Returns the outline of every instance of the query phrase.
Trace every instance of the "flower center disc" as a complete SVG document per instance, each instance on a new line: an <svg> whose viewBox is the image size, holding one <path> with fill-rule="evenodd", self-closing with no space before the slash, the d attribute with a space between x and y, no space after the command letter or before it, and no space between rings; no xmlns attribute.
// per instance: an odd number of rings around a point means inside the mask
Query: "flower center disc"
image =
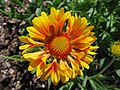
<svg viewBox="0 0 120 90"><path fill-rule="evenodd" d="M66 58L70 51L71 51L70 38L65 34L61 35L58 35L52 38L52 41L51 39L50 44L49 42L47 46L51 54L57 58L63 59L61 58Z"/></svg>
<svg viewBox="0 0 120 90"><path fill-rule="evenodd" d="M112 53L120 56L120 42L115 42L113 46L112 47Z"/></svg>

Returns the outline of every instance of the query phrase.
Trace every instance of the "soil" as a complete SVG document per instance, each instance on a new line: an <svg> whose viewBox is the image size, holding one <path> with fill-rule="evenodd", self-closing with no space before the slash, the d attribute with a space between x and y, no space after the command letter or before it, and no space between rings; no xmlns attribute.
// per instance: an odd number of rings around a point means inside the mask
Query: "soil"
<svg viewBox="0 0 120 90"><path fill-rule="evenodd" d="M39 90L47 90L46 86L47 84L47 82L45 81L40 81L40 78L38 78L34 75L32 74L28 71L27 70L29 63L27 62L20 62L16 60L12 60L4 59L0 57L0 90ZM18 38L21 34L20 31L21 31L20 27L25 24L25 21L15 20L17 19L11 19L8 17L1 14L0 15L0 55L5 55L9 56L14 55L20 55L21 53L21 51L19 49L20 44L21 44Z"/></svg>

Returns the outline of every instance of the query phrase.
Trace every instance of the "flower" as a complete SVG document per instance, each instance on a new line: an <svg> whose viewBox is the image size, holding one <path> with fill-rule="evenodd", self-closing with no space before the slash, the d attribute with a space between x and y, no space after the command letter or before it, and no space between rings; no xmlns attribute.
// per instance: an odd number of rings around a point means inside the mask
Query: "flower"
<svg viewBox="0 0 120 90"><path fill-rule="evenodd" d="M93 51L95 50L99 47L95 46L90 45L94 42L95 42L96 38L94 35L96 33L92 32L94 26L88 26L89 24L87 21L87 19L85 17L79 18L76 13L75 16L73 16L71 15L71 11L64 12L64 8L59 9L61 10L56 10L56 9L52 7L50 13L50 15L48 15L44 12L41 12L41 16L36 17L32 20L33 26L31 26L27 27L27 32L28 30L29 34L28 36L21 36L20 39L22 42L26 43L26 44L19 47L21 50L24 50L23 53L22 57L30 62L30 64L28 68L29 71L36 69L36 75L41 77L41 80L44 80L50 77L54 85L57 85L60 80L64 83L68 81L72 78L75 78L76 75L81 75L83 74L82 69L83 71L83 68L89 69L89 65L93 60L92 54L93 55L97 54ZM34 52L28 52L28 50L36 47L41 47L41 50Z"/></svg>
<svg viewBox="0 0 120 90"><path fill-rule="evenodd" d="M111 51L114 55L119 56L120 56L120 41L115 41L111 47Z"/></svg>

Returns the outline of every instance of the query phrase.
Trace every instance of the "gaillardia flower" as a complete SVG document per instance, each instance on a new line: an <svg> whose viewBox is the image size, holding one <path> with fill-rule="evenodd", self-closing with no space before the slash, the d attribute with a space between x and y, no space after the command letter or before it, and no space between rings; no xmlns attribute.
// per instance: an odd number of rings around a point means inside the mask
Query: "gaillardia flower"
<svg viewBox="0 0 120 90"><path fill-rule="evenodd" d="M28 36L21 36L20 39L22 42L26 43L26 44L19 47L21 50L24 50L22 55L23 59L28 60L30 63L28 70L31 71L35 69L36 69L36 75L41 77L41 80L46 80L49 76L54 85L57 85L60 80L64 83L68 81L69 79L74 78L75 78L76 75L81 75L83 74L82 69L83 71L83 68L89 69L89 64L93 61L93 57L90 55L95 55L96 53L92 51L95 50L99 47L95 46L91 46L92 43L95 42L96 38L94 35L94 32L90 32L93 30L94 26L88 26L89 24L87 21L87 19L85 17L79 18L76 13L75 16L73 16L71 15L71 11L64 12L64 8L59 9L61 10L56 10L56 9L52 7L50 13L50 15L47 15L45 12L41 12L41 16L35 17L32 21L33 26L31 26L27 27L27 32L28 30L29 34ZM42 48L38 51L29 53L28 50L36 47L40 47Z"/></svg>
<svg viewBox="0 0 120 90"><path fill-rule="evenodd" d="M114 55L119 56L120 56L120 41L116 41L116 43L115 41L111 47L111 51Z"/></svg>

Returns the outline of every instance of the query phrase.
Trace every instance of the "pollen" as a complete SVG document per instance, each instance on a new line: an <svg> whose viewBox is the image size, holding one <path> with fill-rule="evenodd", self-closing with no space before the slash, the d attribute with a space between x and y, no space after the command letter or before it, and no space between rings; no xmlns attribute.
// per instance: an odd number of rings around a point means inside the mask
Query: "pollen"
<svg viewBox="0 0 120 90"><path fill-rule="evenodd" d="M61 58L66 58L66 57L69 53L71 50L70 38L65 34L61 35L58 35L52 38L52 40L50 40L50 44L49 42L47 46L51 54L57 58L63 59Z"/></svg>

